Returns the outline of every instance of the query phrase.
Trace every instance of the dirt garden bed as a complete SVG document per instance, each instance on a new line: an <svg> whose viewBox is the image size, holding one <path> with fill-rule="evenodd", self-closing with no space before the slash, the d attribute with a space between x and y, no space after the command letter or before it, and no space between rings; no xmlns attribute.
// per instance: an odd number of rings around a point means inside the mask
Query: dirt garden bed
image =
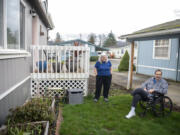
<svg viewBox="0 0 180 135"><path fill-rule="evenodd" d="M21 133L26 133L38 135L55 135L56 133L56 122L58 117L59 111L59 105L60 99L50 98L33 98L22 106L10 110L10 114L7 119L6 127L1 130L0 133L1 134L3 133L3 135L12 135L17 134L17 135Z"/></svg>

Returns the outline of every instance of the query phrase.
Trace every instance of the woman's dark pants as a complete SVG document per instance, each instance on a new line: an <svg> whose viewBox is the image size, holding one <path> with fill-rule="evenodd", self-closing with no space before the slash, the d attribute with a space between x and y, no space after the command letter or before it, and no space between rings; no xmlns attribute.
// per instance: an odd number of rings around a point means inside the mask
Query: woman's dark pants
<svg viewBox="0 0 180 135"><path fill-rule="evenodd" d="M112 75L108 76L98 76L97 74L96 79L96 88L95 95L95 99L99 99L101 93L102 85L103 87L103 94L104 98L108 98L108 95L111 83Z"/></svg>
<svg viewBox="0 0 180 135"><path fill-rule="evenodd" d="M132 102L132 106L135 107L136 107L138 102L141 100L146 101L147 100L148 92L147 92L141 88L139 88L135 89L132 93L133 98Z"/></svg>

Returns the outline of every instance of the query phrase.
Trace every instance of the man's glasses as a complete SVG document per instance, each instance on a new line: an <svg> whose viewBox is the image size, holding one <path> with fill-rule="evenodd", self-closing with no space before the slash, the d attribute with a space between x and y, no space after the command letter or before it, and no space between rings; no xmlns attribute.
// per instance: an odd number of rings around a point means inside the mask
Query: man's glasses
<svg viewBox="0 0 180 135"><path fill-rule="evenodd" d="M157 75L163 75L161 74L154 74Z"/></svg>

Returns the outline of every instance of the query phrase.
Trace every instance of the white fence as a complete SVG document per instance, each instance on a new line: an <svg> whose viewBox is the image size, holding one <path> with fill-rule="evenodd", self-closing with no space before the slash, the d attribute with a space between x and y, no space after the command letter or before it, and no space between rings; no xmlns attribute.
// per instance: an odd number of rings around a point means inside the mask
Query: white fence
<svg viewBox="0 0 180 135"><path fill-rule="evenodd" d="M33 47L32 45L33 69L32 78L43 78L50 79L59 78L88 78L89 76L89 57L90 50L88 46L42 46L38 46L34 45Z"/></svg>
<svg viewBox="0 0 180 135"><path fill-rule="evenodd" d="M46 92L46 88L52 87L50 88L65 88L63 89L79 88L84 89L84 93L86 96L87 92L87 80L89 76L89 64L90 50L88 46L45 46L33 45L32 47L31 45L32 53L32 71L31 78L32 76L31 91L31 95L34 96L38 95L42 95Z"/></svg>

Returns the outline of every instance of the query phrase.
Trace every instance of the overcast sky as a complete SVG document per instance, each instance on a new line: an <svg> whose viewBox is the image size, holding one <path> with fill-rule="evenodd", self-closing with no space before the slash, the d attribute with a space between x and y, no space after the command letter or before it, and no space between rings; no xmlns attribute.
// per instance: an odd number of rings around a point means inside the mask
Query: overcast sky
<svg viewBox="0 0 180 135"><path fill-rule="evenodd" d="M51 13L53 21L55 25L55 29L50 32L50 36L53 40L57 31L62 35L77 34L83 33L82 34L94 33L98 34L107 33L111 31L117 35L115 36L121 36L119 35L131 33L137 30L158 24L173 20L179 18L175 14L175 10L180 10L180 0L49 0L49 12Z"/></svg>

